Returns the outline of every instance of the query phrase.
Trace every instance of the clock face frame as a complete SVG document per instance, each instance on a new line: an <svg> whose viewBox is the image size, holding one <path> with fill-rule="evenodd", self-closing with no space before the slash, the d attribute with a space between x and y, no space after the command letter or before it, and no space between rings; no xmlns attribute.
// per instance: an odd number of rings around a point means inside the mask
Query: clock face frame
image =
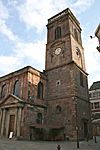
<svg viewBox="0 0 100 150"><path fill-rule="evenodd" d="M76 51L77 57L80 58L81 54L80 50L77 46Z"/></svg>
<svg viewBox="0 0 100 150"><path fill-rule="evenodd" d="M58 48L56 48L54 53L56 54L54 55L59 55L61 52L61 48L59 46Z"/></svg>

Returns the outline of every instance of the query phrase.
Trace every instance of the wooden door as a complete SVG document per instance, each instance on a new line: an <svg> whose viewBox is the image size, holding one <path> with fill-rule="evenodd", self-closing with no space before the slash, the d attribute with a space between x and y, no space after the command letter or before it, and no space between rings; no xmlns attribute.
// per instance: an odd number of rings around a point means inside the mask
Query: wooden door
<svg viewBox="0 0 100 150"><path fill-rule="evenodd" d="M9 135L10 133L10 132L14 132L14 127L15 119L15 115L10 115L9 126Z"/></svg>

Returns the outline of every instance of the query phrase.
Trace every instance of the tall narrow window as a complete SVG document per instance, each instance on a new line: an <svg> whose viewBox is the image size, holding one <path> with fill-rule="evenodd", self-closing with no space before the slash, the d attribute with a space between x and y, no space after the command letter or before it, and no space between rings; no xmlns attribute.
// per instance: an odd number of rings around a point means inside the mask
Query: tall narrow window
<svg viewBox="0 0 100 150"><path fill-rule="evenodd" d="M78 34L76 29L74 29L74 35L76 40L78 41Z"/></svg>
<svg viewBox="0 0 100 150"><path fill-rule="evenodd" d="M81 56L80 50L77 46L76 48L76 54L78 58Z"/></svg>
<svg viewBox="0 0 100 150"><path fill-rule="evenodd" d="M14 85L13 94L19 97L20 93L19 80L16 80Z"/></svg>
<svg viewBox="0 0 100 150"><path fill-rule="evenodd" d="M99 108L99 102L95 102L94 105L95 109Z"/></svg>
<svg viewBox="0 0 100 150"><path fill-rule="evenodd" d="M61 27L57 27L55 30L55 39L57 39L61 38Z"/></svg>
<svg viewBox="0 0 100 150"><path fill-rule="evenodd" d="M37 116L37 122L38 124L42 124L42 113L38 113Z"/></svg>
<svg viewBox="0 0 100 150"><path fill-rule="evenodd" d="M80 85L83 86L84 86L83 79L83 74L84 73L80 72Z"/></svg>
<svg viewBox="0 0 100 150"><path fill-rule="evenodd" d="M57 105L56 108L56 113L60 113L62 110L61 106Z"/></svg>
<svg viewBox="0 0 100 150"><path fill-rule="evenodd" d="M6 94L6 85L5 83L2 87L1 92L1 98L4 98Z"/></svg>
<svg viewBox="0 0 100 150"><path fill-rule="evenodd" d="M38 92L37 96L39 99L43 99L43 84L44 83L40 82L38 84Z"/></svg>
<svg viewBox="0 0 100 150"><path fill-rule="evenodd" d="M91 109L94 109L93 103L91 103Z"/></svg>
<svg viewBox="0 0 100 150"><path fill-rule="evenodd" d="M91 98L91 93L89 93L89 98Z"/></svg>

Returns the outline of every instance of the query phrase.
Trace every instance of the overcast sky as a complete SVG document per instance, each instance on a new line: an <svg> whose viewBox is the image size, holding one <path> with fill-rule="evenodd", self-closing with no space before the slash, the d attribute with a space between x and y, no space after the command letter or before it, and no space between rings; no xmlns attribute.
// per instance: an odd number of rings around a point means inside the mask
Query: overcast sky
<svg viewBox="0 0 100 150"><path fill-rule="evenodd" d="M88 79L89 83L89 87L93 82L98 81L100 81L100 54L96 49L97 45L98 47L98 42L97 38L90 39L90 35L94 36L95 31L97 27L100 22L100 0L0 0L0 76L2 76L16 70L29 65L41 71L45 69L45 49L47 34L46 23L47 25L47 19L48 19L54 15L65 9L69 7L79 21L82 29L82 34L83 46L85 50L85 60L87 72L89 74Z"/></svg>

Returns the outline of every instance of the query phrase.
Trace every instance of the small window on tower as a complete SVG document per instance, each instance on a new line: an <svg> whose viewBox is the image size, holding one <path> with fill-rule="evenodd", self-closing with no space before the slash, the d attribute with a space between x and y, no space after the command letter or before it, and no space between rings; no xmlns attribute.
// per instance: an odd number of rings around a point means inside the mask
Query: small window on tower
<svg viewBox="0 0 100 150"><path fill-rule="evenodd" d="M61 27L57 27L55 30L55 40L61 38Z"/></svg>
<svg viewBox="0 0 100 150"><path fill-rule="evenodd" d="M56 113L61 113L62 109L61 106L57 105L56 108Z"/></svg>
<svg viewBox="0 0 100 150"><path fill-rule="evenodd" d="M83 74L84 73L80 72L80 85L83 86L84 86L83 79Z"/></svg>
<svg viewBox="0 0 100 150"><path fill-rule="evenodd" d="M78 41L78 34L76 29L74 29L74 35L76 40Z"/></svg>
<svg viewBox="0 0 100 150"><path fill-rule="evenodd" d="M56 82L56 86L59 86L61 84L60 80L57 80Z"/></svg>
<svg viewBox="0 0 100 150"><path fill-rule="evenodd" d="M43 120L42 115L42 113L37 113L37 119L36 120L37 124L42 124L42 118Z"/></svg>

